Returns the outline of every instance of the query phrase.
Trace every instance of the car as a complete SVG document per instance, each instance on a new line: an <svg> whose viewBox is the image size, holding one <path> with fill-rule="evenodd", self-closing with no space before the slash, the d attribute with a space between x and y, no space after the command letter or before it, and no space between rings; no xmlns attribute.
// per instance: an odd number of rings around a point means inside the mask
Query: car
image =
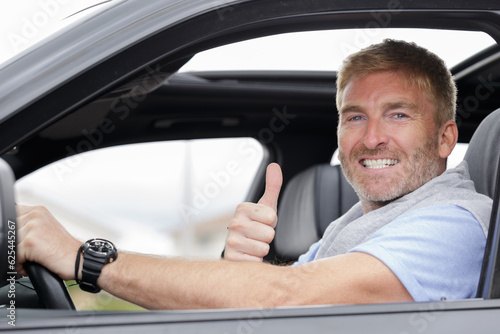
<svg viewBox="0 0 500 334"><path fill-rule="evenodd" d="M5 163L0 164L2 235L0 268L3 282L0 330L16 330L27 333L76 331L83 333L169 332L266 333L276 332L409 333L473 332L496 333L500 308L499 255L499 191L497 131L486 132L496 122L490 118L500 106L500 4L495 0L457 1L361 0L354 1L254 0L215 1L197 0L104 1L98 8L0 65L0 154ZM494 204L477 298L423 303L392 303L369 305L334 305L283 307L268 309L192 310L75 310L76 297L66 289L66 284L42 267L32 263L29 279L16 276L12 264L16 244L14 184L18 184L47 167L67 176L91 159L86 154L102 152L97 159L113 156L109 150L127 145L154 143L190 142L202 139L243 139L234 143L244 158L255 157L246 187L236 198L256 202L264 190L264 171L268 162L277 161L282 167L285 187L304 171L319 166L330 166L336 147L335 68L294 71L278 68L286 59L285 53L271 69L226 70L196 69L195 61L211 50L226 52L221 47L268 36L291 36L301 50L305 47L290 33L327 32L351 32L344 40L322 39L320 44L336 44L345 52L374 41L374 31L387 31L394 28L430 30L433 36L457 36L438 40L438 44L456 54L467 54L451 67L459 91L457 117L460 144L474 146L469 159L486 156L491 163L481 165L489 172L478 171ZM189 197L189 207L178 204L186 217L195 214L216 198L235 204L220 194L245 163L227 157L194 192L174 193L172 198ZM146 205L139 197L149 198L146 186L126 205L99 187L103 177L83 196L71 200L71 206L78 207L87 199L97 198L95 205L105 198L132 217L129 208ZM184 167L166 171L172 182L180 180L186 169L213 160L216 152L197 160L167 153L167 165L183 159ZM268 261L282 262L296 259L296 254L272 243ZM336 214L341 214L352 199L352 190L340 179L336 191L341 208ZM121 189L145 172L139 171L136 175L122 174L110 187ZM485 35L490 41L486 48L474 48L464 36L472 32L474 41ZM475 133L493 141L486 147L471 142ZM158 233L153 230L145 242L130 241L138 250L146 249L148 240ZM49 200L56 181L35 198ZM137 241L151 227L143 215ZM250 45L266 58L272 57L267 49ZM137 151L126 151L132 160L139 160ZM117 230L133 228L125 222L117 224ZM165 154L155 145L149 155ZM176 189L192 189L194 185L181 183ZM100 211L98 215L107 222L110 218ZM82 228L83 222L75 222L75 229ZM57 197L70 197L68 193L58 193ZM157 180L153 179L146 185L153 187ZM95 173L84 180L99 178ZM338 167L327 168L338 174ZM316 63L306 57L306 63Z"/></svg>

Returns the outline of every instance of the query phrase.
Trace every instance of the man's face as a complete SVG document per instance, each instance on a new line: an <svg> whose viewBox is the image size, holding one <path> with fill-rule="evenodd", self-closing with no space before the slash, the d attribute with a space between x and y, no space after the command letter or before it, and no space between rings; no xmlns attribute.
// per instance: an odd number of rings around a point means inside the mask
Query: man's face
<svg viewBox="0 0 500 334"><path fill-rule="evenodd" d="M438 148L438 132L433 119L434 107L418 87L404 83L403 75L395 72L377 72L352 80L343 91L338 131L339 145L339 156L345 175L358 194L366 212L411 192L441 173ZM368 210L365 204L371 205Z"/></svg>

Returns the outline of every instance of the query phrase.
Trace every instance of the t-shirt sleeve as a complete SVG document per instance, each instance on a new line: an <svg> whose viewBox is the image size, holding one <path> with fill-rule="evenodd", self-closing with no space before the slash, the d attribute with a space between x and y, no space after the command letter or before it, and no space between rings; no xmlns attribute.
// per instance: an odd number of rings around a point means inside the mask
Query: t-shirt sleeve
<svg viewBox="0 0 500 334"><path fill-rule="evenodd" d="M417 209L403 215L379 230L366 242L354 248L348 252L362 252L367 253L377 258L390 268L406 288L415 301L436 301L444 298L449 300L475 297L479 279L486 238L480 224L471 213L460 207L453 205L445 205Z"/></svg>
<svg viewBox="0 0 500 334"><path fill-rule="evenodd" d="M313 261L321 245L322 241L322 239L319 240L319 241L311 245L307 252L299 256L298 260L294 263L291 265L294 266L300 265Z"/></svg>

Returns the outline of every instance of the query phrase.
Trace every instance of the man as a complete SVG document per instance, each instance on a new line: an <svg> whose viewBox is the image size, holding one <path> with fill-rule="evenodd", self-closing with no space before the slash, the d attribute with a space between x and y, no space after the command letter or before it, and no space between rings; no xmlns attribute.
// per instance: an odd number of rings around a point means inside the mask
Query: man
<svg viewBox="0 0 500 334"><path fill-rule="evenodd" d="M323 239L302 256L295 266L284 267L262 263L262 257L267 254L277 220L276 209L282 179L280 167L275 164L268 165L265 193L257 204L247 203L239 205L230 224L226 248L226 259L240 261L186 261L119 252L117 259L100 266L96 285L112 294L147 308L171 308L269 307L291 305L420 301L474 297L480 270L491 200L475 192L465 164L446 173L446 159L457 142L457 127L454 121L456 90L450 74L441 60L426 50L411 44L388 40L363 50L345 61L337 81L338 132L341 163L345 174L359 195L360 202L328 228ZM82 243L67 233L45 208L18 207L19 225L18 271L25 274L22 264L28 260L40 263L66 280L77 278L94 287L82 274Z"/></svg>

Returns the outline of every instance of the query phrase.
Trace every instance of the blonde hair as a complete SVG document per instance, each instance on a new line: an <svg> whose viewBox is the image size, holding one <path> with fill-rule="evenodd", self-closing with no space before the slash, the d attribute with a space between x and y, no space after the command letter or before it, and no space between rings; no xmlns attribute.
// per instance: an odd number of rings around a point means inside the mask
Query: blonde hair
<svg viewBox="0 0 500 334"><path fill-rule="evenodd" d="M434 119L435 123L439 127L449 120L455 120L456 108L456 97L457 93L455 83L450 72L441 58L424 48L408 42L386 39L381 43L372 45L346 58L337 76L337 87L336 102L338 111L342 104L342 95L348 83L352 80L378 71L391 71L404 74L406 80L406 84L415 85L424 90L428 98L435 108Z"/></svg>

